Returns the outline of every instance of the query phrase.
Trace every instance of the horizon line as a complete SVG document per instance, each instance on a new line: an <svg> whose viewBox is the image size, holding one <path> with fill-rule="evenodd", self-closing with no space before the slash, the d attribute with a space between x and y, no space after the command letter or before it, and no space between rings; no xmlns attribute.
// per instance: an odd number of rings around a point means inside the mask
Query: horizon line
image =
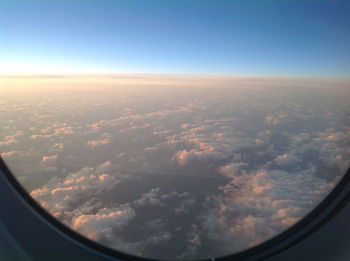
<svg viewBox="0 0 350 261"><path fill-rule="evenodd" d="M190 73L162 73L156 72L152 73L142 72L76 72L78 73L70 72L63 72L41 73L27 73L23 72L13 73L0 73L0 78L5 79L51 79L86 77L91 78L98 77L105 78L109 78L130 76L157 77L197 77L201 78L202 77L206 78L210 77L221 78L264 78L273 79L271 78L280 79L308 79L337 79L350 80L350 75L347 76L343 75L303 75L297 74L293 75L283 74L275 74L277 75L269 74L212 74Z"/></svg>

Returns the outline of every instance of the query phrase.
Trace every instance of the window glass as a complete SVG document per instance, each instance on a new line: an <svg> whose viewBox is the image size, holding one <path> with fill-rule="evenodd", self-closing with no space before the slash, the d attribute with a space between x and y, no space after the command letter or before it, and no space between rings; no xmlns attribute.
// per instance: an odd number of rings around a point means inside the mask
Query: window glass
<svg viewBox="0 0 350 261"><path fill-rule="evenodd" d="M37 202L54 217L75 231L103 245L136 256L164 259L196 259L233 254L257 245L288 229L306 215L327 196L350 166L350 128L349 31L346 26L349 4L334 5L326 1L318 6L310 6L307 2L287 1L279 7L268 3L249 5L239 1L235 3L208 1L169 2L101 1L82 4L60 1L47 3L35 1L33 6L4 1L1 5L6 12L0 19L0 29L7 37L4 42L5 51L0 63L3 72L0 77L0 155L17 179Z"/></svg>

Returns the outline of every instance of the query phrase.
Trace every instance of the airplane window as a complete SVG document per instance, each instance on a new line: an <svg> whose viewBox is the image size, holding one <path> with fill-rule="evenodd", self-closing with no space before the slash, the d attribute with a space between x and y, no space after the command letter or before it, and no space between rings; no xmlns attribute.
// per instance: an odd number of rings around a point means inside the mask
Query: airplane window
<svg viewBox="0 0 350 261"><path fill-rule="evenodd" d="M316 7L287 1L279 7L268 5L206 1L200 6L198 1L164 3L128 1L101 1L81 6L64 1L47 4L37 1L32 7L3 1L5 15L0 18L0 28L8 37L4 42L6 53L0 60L0 113L0 156L28 194L55 218L74 231L107 247L138 257L157 259L193 260L231 255L261 244L291 227L313 210L336 186L350 166L350 83L349 74L350 40L346 24L348 4L323 3ZM320 22L326 15L330 22Z"/></svg>

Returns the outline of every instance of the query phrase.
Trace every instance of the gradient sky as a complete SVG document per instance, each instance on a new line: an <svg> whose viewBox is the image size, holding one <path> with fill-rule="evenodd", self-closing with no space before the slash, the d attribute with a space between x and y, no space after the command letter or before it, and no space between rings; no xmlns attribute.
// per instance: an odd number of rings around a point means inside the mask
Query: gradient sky
<svg viewBox="0 0 350 261"><path fill-rule="evenodd" d="M172 73L186 74L289 75L350 76L350 1L273 0L267 1L209 1L205 0L189 1L157 1L103 0L65 1L37 1L1 0L0 5L0 73L95 72Z"/></svg>

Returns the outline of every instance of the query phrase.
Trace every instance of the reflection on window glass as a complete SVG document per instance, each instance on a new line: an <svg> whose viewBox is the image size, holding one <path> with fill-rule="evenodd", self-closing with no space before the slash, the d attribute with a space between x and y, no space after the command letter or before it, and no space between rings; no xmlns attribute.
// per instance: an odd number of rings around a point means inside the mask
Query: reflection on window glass
<svg viewBox="0 0 350 261"><path fill-rule="evenodd" d="M75 231L106 246L132 255L164 259L196 259L233 254L259 244L289 228L307 214L326 197L345 173L350 164L350 81L345 70L349 68L350 40L346 34L345 15L350 8L347 4L335 6L323 2L321 6L297 5L287 1L278 7L269 5L209 1L165 2L152 3L124 1L101 1L82 6L65 1L50 3L34 2L33 7L4 1L3 8L8 11L0 20L0 29L8 35L4 44L8 50L0 60L4 73L0 75L0 154L17 179L34 199L53 216ZM317 22L324 16L331 17L327 29ZM331 36L334 42L323 42ZM12 33L4 29L12 27ZM294 28L302 25L299 32Z"/></svg>

